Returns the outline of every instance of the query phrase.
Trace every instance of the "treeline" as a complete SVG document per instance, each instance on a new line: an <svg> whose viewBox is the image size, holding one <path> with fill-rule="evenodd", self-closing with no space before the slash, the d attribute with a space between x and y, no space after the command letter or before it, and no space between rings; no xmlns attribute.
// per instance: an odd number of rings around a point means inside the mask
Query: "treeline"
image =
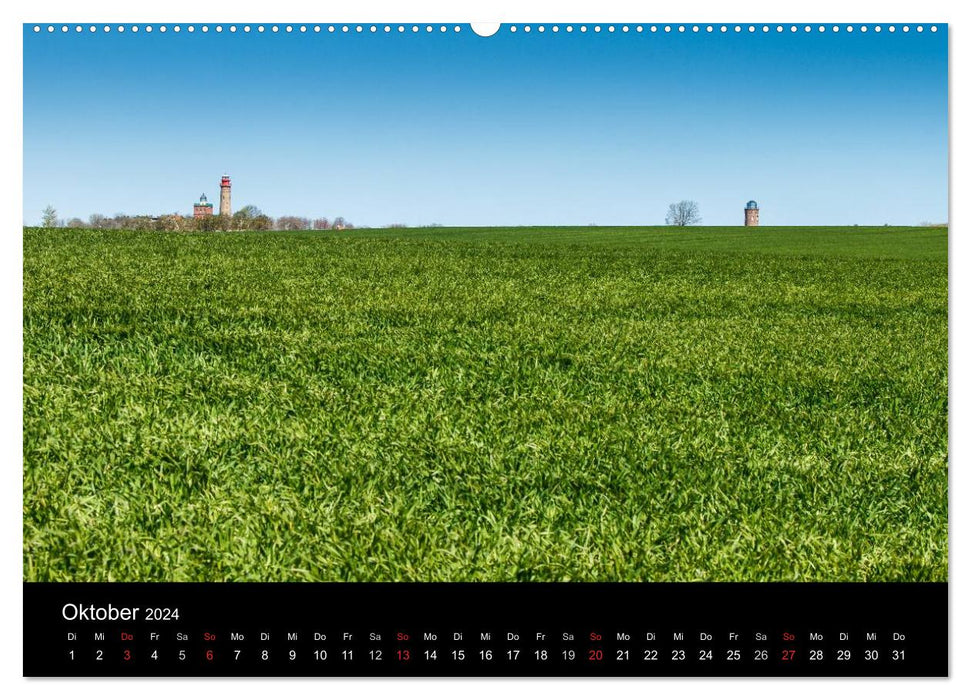
<svg viewBox="0 0 971 700"><path fill-rule="evenodd" d="M353 229L354 225L339 216L331 220L325 217L311 218L288 215L274 218L264 214L255 206L247 205L230 216L213 215L200 218L178 214L169 214L157 216L116 214L110 217L100 214L93 214L85 221L79 218L72 218L66 221L57 217L56 210L50 206L43 211L42 226L50 228L60 227L75 228L182 232L203 231L239 231L338 230Z"/></svg>

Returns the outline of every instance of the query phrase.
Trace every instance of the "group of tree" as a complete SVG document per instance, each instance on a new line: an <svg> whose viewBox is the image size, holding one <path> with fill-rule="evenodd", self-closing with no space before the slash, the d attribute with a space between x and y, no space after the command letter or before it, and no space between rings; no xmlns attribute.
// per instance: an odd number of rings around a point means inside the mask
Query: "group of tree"
<svg viewBox="0 0 971 700"><path fill-rule="evenodd" d="M338 230L353 229L354 225L348 222L342 217L337 217L332 221L326 217L322 217L311 219L303 217L289 215L278 217L275 221L274 230L290 231L309 230Z"/></svg>
<svg viewBox="0 0 971 700"><path fill-rule="evenodd" d="M330 229L339 230L351 229L355 227L342 217L310 219L303 217L289 215L273 218L263 213L258 207L251 205L244 206L231 216L214 215L197 218L176 213L157 216L139 215L132 216L120 213L110 217L100 214L91 214L86 222L78 218L72 218L67 221L58 218L56 210L51 204L43 210L42 226L46 228L68 227L108 230L163 231L183 232L200 231L221 231L326 230Z"/></svg>
<svg viewBox="0 0 971 700"><path fill-rule="evenodd" d="M354 229L353 224L338 216L332 221L324 217L311 219L292 215L281 216L274 219L262 213L256 206L246 205L231 216L213 215L197 219L176 214L157 216L129 216L121 213L109 218L100 214L92 214L86 223L77 218L70 219L66 224L58 218L54 207L49 205L43 210L42 225L49 228L66 226L72 228L178 231L260 231L277 230L286 231L309 230L337 230ZM690 226L702 221L697 201L683 200L669 205L665 223L674 226ZM405 224L393 223L390 228L406 228Z"/></svg>

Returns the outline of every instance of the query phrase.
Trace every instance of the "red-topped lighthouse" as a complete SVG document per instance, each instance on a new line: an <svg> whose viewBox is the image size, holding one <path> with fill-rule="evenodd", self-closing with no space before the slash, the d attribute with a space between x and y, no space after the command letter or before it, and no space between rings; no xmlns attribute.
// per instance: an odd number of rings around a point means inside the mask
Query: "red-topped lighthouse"
<svg viewBox="0 0 971 700"><path fill-rule="evenodd" d="M230 217L232 215L231 204L231 183L229 175L223 175L221 179L220 190L220 201L219 212L220 216Z"/></svg>

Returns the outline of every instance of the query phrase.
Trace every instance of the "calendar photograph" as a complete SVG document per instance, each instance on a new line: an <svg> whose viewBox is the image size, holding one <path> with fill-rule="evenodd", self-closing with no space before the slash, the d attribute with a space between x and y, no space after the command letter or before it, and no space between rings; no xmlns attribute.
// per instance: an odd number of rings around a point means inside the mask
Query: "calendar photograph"
<svg viewBox="0 0 971 700"><path fill-rule="evenodd" d="M946 583L948 572L948 25L552 24L171 24L25 24L23 34L23 582L29 584L483 583Z"/></svg>

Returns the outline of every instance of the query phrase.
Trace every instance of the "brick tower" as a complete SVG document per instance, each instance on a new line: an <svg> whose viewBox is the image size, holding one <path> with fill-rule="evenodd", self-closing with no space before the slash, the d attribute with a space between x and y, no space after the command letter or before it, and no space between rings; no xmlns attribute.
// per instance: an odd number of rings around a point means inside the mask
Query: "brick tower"
<svg viewBox="0 0 971 700"><path fill-rule="evenodd" d="M220 190L220 201L219 212L220 216L225 216L229 217L232 215L231 202L231 183L229 175L223 175L221 179Z"/></svg>
<svg viewBox="0 0 971 700"><path fill-rule="evenodd" d="M206 195L203 192L198 201L193 206L193 218L198 219L204 218L213 214L213 205L207 201Z"/></svg>
<svg viewBox="0 0 971 700"><path fill-rule="evenodd" d="M747 203L745 210L745 215L744 224L746 227L759 225L759 208L757 202L752 200Z"/></svg>

